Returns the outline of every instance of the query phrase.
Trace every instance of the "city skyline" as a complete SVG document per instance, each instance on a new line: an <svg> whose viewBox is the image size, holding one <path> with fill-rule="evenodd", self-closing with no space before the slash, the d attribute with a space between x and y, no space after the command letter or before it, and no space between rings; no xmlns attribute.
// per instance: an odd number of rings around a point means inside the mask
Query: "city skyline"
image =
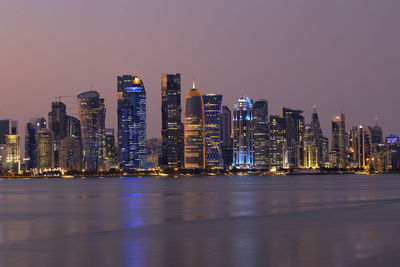
<svg viewBox="0 0 400 267"><path fill-rule="evenodd" d="M246 92L247 96L256 99L267 98L270 104L269 114L278 116L281 106L305 110L304 116L309 118L313 106L317 105L323 132L329 131L331 115L344 111L349 126L361 124L373 125L375 116L387 135L398 131L396 123L398 110L395 100L400 97L398 73L400 36L397 29L400 19L396 12L400 5L398 1L349 1L339 0L334 2L306 1L293 5L276 0L267 2L249 1L245 3L218 1L199 3L172 1L167 5L161 2L128 3L124 1L91 5L87 3L56 3L46 0L35 3L24 1L18 2L5 0L2 7L0 20L5 27L0 47L2 62L0 74L2 96L0 100L0 117L14 119L24 123L32 117L41 117L48 113L52 101L58 96L73 95L93 89L98 91L105 99L109 112L107 116L107 127L116 129L115 76L137 72L146 82L148 98L158 100L148 104L148 137L160 137L159 86L161 72L182 73L182 95L190 89L193 73L203 94L217 92L224 95L223 105L232 107L236 100ZM78 117L74 98L67 98L63 101L69 108L68 112L71 116ZM138 22L133 27L128 15L138 9L142 10L136 16ZM28 114L23 111L23 106L32 109ZM142 42L135 42L136 36L142 36ZM204 15L208 17L208 22L201 22ZM19 99L17 107L13 99ZM121 35L125 41L118 41Z"/></svg>

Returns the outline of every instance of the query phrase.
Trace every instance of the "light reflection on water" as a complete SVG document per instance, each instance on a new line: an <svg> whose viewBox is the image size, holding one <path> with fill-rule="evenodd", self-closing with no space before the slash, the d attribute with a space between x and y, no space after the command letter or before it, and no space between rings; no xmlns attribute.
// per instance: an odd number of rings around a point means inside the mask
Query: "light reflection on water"
<svg viewBox="0 0 400 267"><path fill-rule="evenodd" d="M168 178L78 179L61 180L63 179L0 180L0 266L36 266L31 263L37 260L40 265L53 266L61 263L65 266L142 266L155 265L184 266L253 266L260 265L283 266L348 266L371 257L371 262L386 250L395 251L400 244L396 237L400 232L398 211L400 200L400 180L395 176L378 176L374 180L363 176L261 177Z"/></svg>

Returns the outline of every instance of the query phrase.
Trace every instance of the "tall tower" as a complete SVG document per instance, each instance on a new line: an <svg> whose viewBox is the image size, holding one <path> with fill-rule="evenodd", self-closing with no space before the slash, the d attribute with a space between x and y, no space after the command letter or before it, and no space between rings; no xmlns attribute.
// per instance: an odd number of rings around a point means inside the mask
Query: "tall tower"
<svg viewBox="0 0 400 267"><path fill-rule="evenodd" d="M254 102L253 112L254 116L254 164L256 168L263 169L269 168L269 141L268 118L268 104L267 100L258 100Z"/></svg>
<svg viewBox="0 0 400 267"><path fill-rule="evenodd" d="M54 167L59 167L59 161L60 141L63 140L67 135L67 130L66 117L67 119L66 110L66 105L61 102L52 102L52 110L48 114L49 129L52 133L54 145L53 144L54 154Z"/></svg>
<svg viewBox="0 0 400 267"><path fill-rule="evenodd" d="M222 169L223 167L222 153L221 142L221 113L222 95L214 94L207 94L203 95L204 117L204 129L205 151L205 167L213 169Z"/></svg>
<svg viewBox="0 0 400 267"><path fill-rule="evenodd" d="M185 109L184 128L184 164L185 168L196 169L201 169L205 168L204 127L204 115L203 100L201 92L195 88L195 84L193 81L193 88L187 92L186 97Z"/></svg>
<svg viewBox="0 0 400 267"><path fill-rule="evenodd" d="M319 167L324 166L323 157L323 137L322 130L320 125L319 118L317 113L316 106L313 106L313 111L311 123L312 134L313 140L317 149L317 157L316 166L314 167Z"/></svg>
<svg viewBox="0 0 400 267"><path fill-rule="evenodd" d="M295 110L283 107L281 111L281 115L286 121L286 138L285 153L284 168L298 168L303 166L304 162L303 147L303 134L304 118L302 110Z"/></svg>
<svg viewBox="0 0 400 267"><path fill-rule="evenodd" d="M227 106L223 106L222 108L221 121L221 135L222 153L224 168L227 168L232 165L233 155L233 150L232 129L232 115L230 110Z"/></svg>
<svg viewBox="0 0 400 267"><path fill-rule="evenodd" d="M83 146L83 152L85 164L85 169L91 171L98 170L99 149L101 141L101 134L104 129L102 129L103 125L102 124L104 120L104 99L101 99L99 93L95 91L88 91L78 95L78 101L81 125L82 142Z"/></svg>
<svg viewBox="0 0 400 267"><path fill-rule="evenodd" d="M54 155L53 151L54 151L53 145L54 143L53 134L50 130L46 129L43 129L38 132L38 140L37 138L38 147L37 151L38 155L37 154L38 162L38 168L41 169L46 169L53 168L54 166Z"/></svg>
<svg viewBox="0 0 400 267"><path fill-rule="evenodd" d="M179 168L183 167L183 146L183 125L181 121L181 115L182 111L181 104L181 78L180 73L174 74L161 73L161 92L162 102L161 106L162 120L162 128L161 132L162 136L162 145L161 166L171 168Z"/></svg>
<svg viewBox="0 0 400 267"><path fill-rule="evenodd" d="M124 170L143 169L146 161L146 93L144 85L141 79L136 76L127 75L119 76L117 78L118 102L118 141L121 164Z"/></svg>
<svg viewBox="0 0 400 267"><path fill-rule="evenodd" d="M233 163L236 167L243 168L254 168L254 152L253 148L254 134L253 105L253 101L247 97L241 97L234 106L233 125Z"/></svg>
<svg viewBox="0 0 400 267"><path fill-rule="evenodd" d="M332 139L330 157L330 163L331 167L343 168L347 168L346 145L345 120L345 115L342 113L334 116L332 122Z"/></svg>
<svg viewBox="0 0 400 267"><path fill-rule="evenodd" d="M269 145L270 149L270 165L271 169L279 170L283 168L283 161L284 149L286 141L286 121L284 118L277 116L270 116L269 129L269 137L270 141Z"/></svg>

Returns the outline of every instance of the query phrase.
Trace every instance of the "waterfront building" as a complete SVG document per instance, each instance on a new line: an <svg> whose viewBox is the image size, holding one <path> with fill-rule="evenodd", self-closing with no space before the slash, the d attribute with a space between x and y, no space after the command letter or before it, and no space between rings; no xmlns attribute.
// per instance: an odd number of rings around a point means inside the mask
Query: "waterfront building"
<svg viewBox="0 0 400 267"><path fill-rule="evenodd" d="M54 156L53 149L54 151L53 144L54 140L53 139L52 132L47 129L43 129L38 132L37 143L37 154L38 164L37 168L40 169L47 169L54 168Z"/></svg>
<svg viewBox="0 0 400 267"><path fill-rule="evenodd" d="M284 148L286 141L286 120L279 116L271 115L269 121L270 122L269 129L269 135L270 153L269 151L270 159L270 166L271 170L279 170L283 168L284 152Z"/></svg>
<svg viewBox="0 0 400 267"><path fill-rule="evenodd" d="M330 160L330 164L331 168L346 168L347 166L346 142L345 121L345 115L342 113L334 116L332 123L332 138L331 143Z"/></svg>
<svg viewBox="0 0 400 267"><path fill-rule="evenodd" d="M254 126L254 139L253 143L254 157L254 167L260 169L265 169L269 168L269 142L268 109L268 104L267 100L258 100L254 102L253 110Z"/></svg>
<svg viewBox="0 0 400 267"><path fill-rule="evenodd" d="M77 170L79 171L83 169L82 161L83 163L82 154L82 148L80 139L75 137L70 136L65 138L60 141L59 160L59 167L60 167L66 170Z"/></svg>
<svg viewBox="0 0 400 267"><path fill-rule="evenodd" d="M54 161L54 167L59 167L59 161L60 141L62 140L67 136L66 111L66 105L61 102L52 102L52 110L48 114L49 129L52 133L53 139L54 145L53 143L54 155L53 157Z"/></svg>
<svg viewBox="0 0 400 267"><path fill-rule="evenodd" d="M253 106L253 100L247 97L241 97L234 106L233 123L233 165L238 168L254 168L254 149L253 145L254 139L254 129Z"/></svg>
<svg viewBox="0 0 400 267"><path fill-rule="evenodd" d="M228 168L232 165L233 155L233 150L232 129L232 115L230 110L227 106L223 106L222 108L221 117L221 145L223 162L224 168Z"/></svg>
<svg viewBox="0 0 400 267"><path fill-rule="evenodd" d="M129 75L117 76L118 102L118 144L122 169L130 171L137 169L143 169L146 161L146 93L144 85L142 81L136 73L136 76Z"/></svg>
<svg viewBox="0 0 400 267"><path fill-rule="evenodd" d="M99 93L95 91L88 91L78 95L79 112L80 116L81 128L82 141L83 149L84 167L86 170L93 171L98 170L99 166L100 146L101 141L104 130L105 110L104 105L104 99L101 99Z"/></svg>
<svg viewBox="0 0 400 267"><path fill-rule="evenodd" d="M223 167L222 151L221 144L221 115L222 95L214 94L207 94L203 96L204 120L205 161L205 168L216 169L222 169Z"/></svg>
<svg viewBox="0 0 400 267"><path fill-rule="evenodd" d="M147 163L146 165L150 167L159 167L160 165L160 160L162 156L162 140L158 138L150 138L152 139L147 139L146 146Z"/></svg>
<svg viewBox="0 0 400 267"><path fill-rule="evenodd" d="M165 168L170 168L174 169L183 167L184 146L184 142L183 140L184 136L183 132L184 128L181 119L182 108L181 105L181 77L180 73L172 74L163 73L161 76L161 98L162 128L161 132L162 138L162 153L160 165Z"/></svg>
<svg viewBox="0 0 400 267"><path fill-rule="evenodd" d="M184 164L185 168L192 169L205 169L205 164L204 131L204 117L203 98L201 92L195 87L195 83L193 81L193 88L187 92L186 97L185 109L184 126Z"/></svg>
<svg viewBox="0 0 400 267"><path fill-rule="evenodd" d="M318 168L319 166L319 152L317 143L314 135L313 126L312 124L305 124L304 127L303 139L304 159L304 168Z"/></svg>
<svg viewBox="0 0 400 267"><path fill-rule="evenodd" d="M43 118L36 118L38 119L33 119L29 122L28 122L26 126L25 137L25 156L28 160L26 165L26 169L32 169L37 168L38 164L37 155L37 136L39 131L43 129L46 129L47 125L47 121Z"/></svg>
<svg viewBox="0 0 400 267"><path fill-rule="evenodd" d="M21 154L20 140L20 136L16 134L9 134L11 135L6 135L5 158L4 165L6 169L15 172L20 172L21 160L20 152Z"/></svg>
<svg viewBox="0 0 400 267"><path fill-rule="evenodd" d="M281 117L285 119L286 123L286 141L284 149L284 167L290 169L303 167L304 163L303 147L303 134L304 118L302 110L296 110L282 107L281 112Z"/></svg>
<svg viewBox="0 0 400 267"><path fill-rule="evenodd" d="M0 120L0 144L6 144L7 138L6 136L9 135L17 135L18 129L18 122L15 120L5 119L7 120Z"/></svg>

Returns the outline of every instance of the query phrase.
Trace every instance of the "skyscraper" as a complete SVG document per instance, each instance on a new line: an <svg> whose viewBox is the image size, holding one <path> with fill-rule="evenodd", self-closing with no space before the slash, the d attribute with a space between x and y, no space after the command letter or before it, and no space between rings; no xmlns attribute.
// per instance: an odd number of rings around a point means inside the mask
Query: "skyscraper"
<svg viewBox="0 0 400 267"><path fill-rule="evenodd" d="M330 155L330 166L334 168L347 168L346 142L345 121L345 117L343 113L334 116L332 123L332 139Z"/></svg>
<svg viewBox="0 0 400 267"><path fill-rule="evenodd" d="M28 169L32 169L37 168L38 164L37 154L38 156L37 147L37 142L38 132L43 129L46 129L47 125L46 120L43 118L36 118L38 119L33 119L29 122L28 122L26 126L25 139L25 157L28 159L26 167Z"/></svg>
<svg viewBox="0 0 400 267"><path fill-rule="evenodd" d="M283 161L284 149L286 141L286 120L279 116L272 115L270 118L269 133L270 145L269 143L270 149L270 166L272 170L279 170L283 168Z"/></svg>
<svg viewBox="0 0 400 267"><path fill-rule="evenodd" d="M227 106L223 106L222 108L221 121L221 133L222 155L224 167L225 168L227 168L232 165L233 155L233 150L232 129L232 115L230 110Z"/></svg>
<svg viewBox="0 0 400 267"><path fill-rule="evenodd" d="M247 97L241 97L234 106L233 125L233 163L236 167L241 168L254 168L254 152L253 148L254 134L253 105L253 101Z"/></svg>
<svg viewBox="0 0 400 267"><path fill-rule="evenodd" d="M128 75L118 76L117 78L118 102L118 141L121 163L123 170L143 169L146 161L146 92L142 80L135 76Z"/></svg>
<svg viewBox="0 0 400 267"><path fill-rule="evenodd" d="M286 121L286 140L284 156L284 168L298 168L303 166L303 161L304 157L303 152L303 134L304 118L302 110L295 110L283 107L281 110L281 115Z"/></svg>
<svg viewBox="0 0 400 267"><path fill-rule="evenodd" d="M204 131L204 115L203 100L201 92L195 88L195 84L193 81L193 88L187 92L186 97L185 109L184 128L184 164L185 168L194 169L201 169L205 168L205 164Z"/></svg>
<svg viewBox="0 0 400 267"><path fill-rule="evenodd" d="M258 100L254 102L253 112L254 116L254 165L256 168L263 169L269 168L269 140L268 117L268 104L267 100Z"/></svg>
<svg viewBox="0 0 400 267"><path fill-rule="evenodd" d="M54 167L59 167L59 159L60 141L64 139L67 135L66 112L66 105L61 102L52 102L52 110L48 114L49 129L52 133L53 139L54 145L53 143L54 155Z"/></svg>
<svg viewBox="0 0 400 267"><path fill-rule="evenodd" d="M38 168L41 169L46 169L53 168L54 166L54 152L53 154L54 149L53 147L54 143L53 136L51 131L47 129L43 129L38 132L37 145L38 146L37 150Z"/></svg>
<svg viewBox="0 0 400 267"><path fill-rule="evenodd" d="M182 111L181 104L181 77L179 73L175 74L171 74L163 73L161 76L161 92L162 102L161 106L162 120L162 128L161 132L162 136L162 145L161 166L171 168L181 168L183 165L184 146L183 137L183 125L181 121L181 115Z"/></svg>
<svg viewBox="0 0 400 267"><path fill-rule="evenodd" d="M103 127L102 123L104 122L104 99L100 99L99 93L95 91L88 91L78 95L79 113L80 113L81 129L83 149L83 156L86 170L93 171L98 169L99 146L101 142L101 136L99 136L103 131L102 127Z"/></svg>
<svg viewBox="0 0 400 267"><path fill-rule="evenodd" d="M66 170L82 170L82 156L81 141L77 138L70 136L72 137L67 137L60 141L59 158L59 167L60 167Z"/></svg>
<svg viewBox="0 0 400 267"><path fill-rule="evenodd" d="M221 113L222 95L212 94L203 95L204 119L204 131L205 153L205 167L213 169L222 169L223 167L222 153L221 142Z"/></svg>
<svg viewBox="0 0 400 267"><path fill-rule="evenodd" d="M21 151L20 142L20 136L16 134L9 134L11 135L6 135L6 152L5 167L9 170L16 172L20 170L21 159L20 155Z"/></svg>
<svg viewBox="0 0 400 267"><path fill-rule="evenodd" d="M6 144L6 140L7 140L6 136L9 135L16 135L18 130L18 122L14 120L7 119L5 120L0 120L0 144Z"/></svg>

